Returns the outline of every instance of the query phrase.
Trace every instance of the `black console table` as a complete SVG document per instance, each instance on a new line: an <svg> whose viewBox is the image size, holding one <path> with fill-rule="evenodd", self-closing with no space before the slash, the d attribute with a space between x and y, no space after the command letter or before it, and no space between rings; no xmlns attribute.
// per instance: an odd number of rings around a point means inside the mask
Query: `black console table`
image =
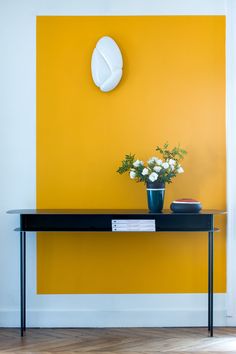
<svg viewBox="0 0 236 354"><path fill-rule="evenodd" d="M153 232L208 232L208 334L213 337L213 271L214 249L214 231L218 231L214 227L214 215L219 214L224 214L224 211L214 210L204 210L199 213L173 213L169 211L164 211L160 213L150 213L145 210L86 210L52 209L48 210L36 209L28 210L11 210L7 213L20 215L20 228L16 229L20 234L20 293L21 325L21 336L23 336L26 326L26 232L48 232L53 231L64 232L110 232L125 231L132 232L137 231L146 232L146 230Z"/></svg>

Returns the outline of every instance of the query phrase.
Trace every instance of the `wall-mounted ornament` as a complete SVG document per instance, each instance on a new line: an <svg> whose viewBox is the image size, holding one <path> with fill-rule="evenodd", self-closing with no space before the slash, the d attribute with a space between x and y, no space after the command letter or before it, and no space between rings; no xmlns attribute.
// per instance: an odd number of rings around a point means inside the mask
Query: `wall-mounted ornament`
<svg viewBox="0 0 236 354"><path fill-rule="evenodd" d="M101 91L106 92L113 90L119 83L121 79L122 75L123 60L121 52L118 46L114 40L110 37L104 35L97 43L92 55L91 65L92 75L93 80L95 85L99 87Z"/></svg>

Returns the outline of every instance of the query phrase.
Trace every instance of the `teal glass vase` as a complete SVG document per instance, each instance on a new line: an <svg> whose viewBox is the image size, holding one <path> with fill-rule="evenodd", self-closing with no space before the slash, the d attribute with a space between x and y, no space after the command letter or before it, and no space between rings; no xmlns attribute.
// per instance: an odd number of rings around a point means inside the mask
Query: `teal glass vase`
<svg viewBox="0 0 236 354"><path fill-rule="evenodd" d="M148 208L151 213L154 213L161 212L163 208L164 202L165 189L165 185L166 184L155 181L156 182L148 182L146 183L147 197Z"/></svg>

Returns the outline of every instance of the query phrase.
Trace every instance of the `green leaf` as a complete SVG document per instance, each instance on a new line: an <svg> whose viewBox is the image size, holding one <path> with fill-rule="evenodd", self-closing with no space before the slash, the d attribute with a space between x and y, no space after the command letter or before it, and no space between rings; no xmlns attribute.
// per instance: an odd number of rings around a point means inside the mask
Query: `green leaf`
<svg viewBox="0 0 236 354"><path fill-rule="evenodd" d="M120 173L118 174L122 174L129 171L132 167L135 160L135 155L133 155L130 153L129 155L125 155L125 159L122 162L121 166L118 168L116 172Z"/></svg>

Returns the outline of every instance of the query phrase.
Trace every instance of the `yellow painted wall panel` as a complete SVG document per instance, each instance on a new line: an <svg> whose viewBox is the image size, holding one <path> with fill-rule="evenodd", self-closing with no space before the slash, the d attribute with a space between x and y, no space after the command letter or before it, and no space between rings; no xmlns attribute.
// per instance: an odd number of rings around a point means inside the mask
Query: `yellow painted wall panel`
<svg viewBox="0 0 236 354"><path fill-rule="evenodd" d="M156 146L168 141L173 145L180 144L189 151L184 163L185 173L177 177L173 184L167 185L165 203L167 209L174 198L191 197L202 201L204 208L225 208L225 18L221 16L210 16L74 17L47 17L37 17L37 208L146 208L146 193L144 185L135 183L126 176L120 176L115 171L126 153L136 153L139 158L145 159L153 155ZM37 293L199 293L207 291L207 234L182 234L61 234L37 234ZM98 39L106 34L114 38L122 51L124 62L124 75L118 87L110 93L102 93L93 83L90 69L91 55ZM225 292L225 219L217 216L216 221L222 231L215 235L215 292Z"/></svg>

